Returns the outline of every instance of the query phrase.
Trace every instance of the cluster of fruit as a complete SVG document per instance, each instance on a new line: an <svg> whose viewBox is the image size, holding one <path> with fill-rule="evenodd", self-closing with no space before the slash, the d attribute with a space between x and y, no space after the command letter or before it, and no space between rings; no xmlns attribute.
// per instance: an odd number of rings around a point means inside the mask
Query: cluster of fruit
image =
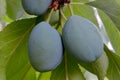
<svg viewBox="0 0 120 80"><path fill-rule="evenodd" d="M95 61L102 55L104 46L100 33L98 29L93 23L86 19L82 17L76 15L72 15L66 22L62 30L62 35L60 35L58 31L55 29L48 23L44 21L41 22L34 27L30 35L28 46L29 58L32 65L36 70L41 71L49 71L55 69L61 62L63 58L63 45L68 54L73 55L78 61L91 62ZM24 8L27 12L31 14L38 15L44 14L51 5L52 3L53 5L54 1L62 1L60 0L22 0L22 3ZM62 3L69 2L69 0L61 0L64 2Z"/></svg>

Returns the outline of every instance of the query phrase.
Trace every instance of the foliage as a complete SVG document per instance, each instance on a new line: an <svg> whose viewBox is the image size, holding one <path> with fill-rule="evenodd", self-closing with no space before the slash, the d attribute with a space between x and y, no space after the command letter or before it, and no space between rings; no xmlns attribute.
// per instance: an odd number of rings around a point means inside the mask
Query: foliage
<svg viewBox="0 0 120 80"><path fill-rule="evenodd" d="M44 15L38 16L32 16L26 13L25 12L21 4L21 0L0 0L0 22L5 23L4 25L3 23L4 28L0 33L0 80L86 80L86 78L84 75L85 72L88 71L94 74L98 77L99 80L104 80L105 76L106 77L110 80L120 80L120 31L120 1L118 0L97 0L93 1L85 0L72 0L72 2L68 5L66 5L59 10L59 19L57 23L51 25L55 28L61 33L62 32L62 28L65 23L67 18L74 14L77 15L84 17L91 21L98 26L102 36L104 40L104 52L102 56L96 61L92 63L86 63L81 61L79 62L72 56L71 55L67 55L67 52L64 52L64 58L62 62L55 70L48 72L38 72L33 69L29 61L28 56L28 39L31 31L36 24L42 21L47 21L48 23L50 19L54 12L53 10L50 10L50 12L46 14L44 14L48 16L46 18ZM112 46L112 51L109 45L111 42ZM102 26L101 28L100 21L102 22ZM99 15L100 19L97 19ZM104 32L104 34L101 33ZM108 35L107 37L105 36Z"/></svg>

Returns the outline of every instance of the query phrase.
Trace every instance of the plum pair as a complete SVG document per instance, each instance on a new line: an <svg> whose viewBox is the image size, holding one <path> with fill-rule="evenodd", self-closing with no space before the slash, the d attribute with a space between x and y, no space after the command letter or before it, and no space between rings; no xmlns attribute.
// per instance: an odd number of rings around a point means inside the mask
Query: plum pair
<svg viewBox="0 0 120 80"><path fill-rule="evenodd" d="M72 55L78 60L86 62L91 62L95 61L102 55L103 51L103 47L104 47L102 39L100 33L98 29L93 23L86 19L82 17L75 15L74 15L69 18L64 26L62 33L62 37L64 46L68 54ZM56 30L49 25L49 24L45 22L41 22L36 26L35 26L31 33L29 40L28 50L29 52L29 56L31 63L36 70L41 71L47 71L54 70L61 62L63 58L63 47L61 37L57 30Z"/></svg>

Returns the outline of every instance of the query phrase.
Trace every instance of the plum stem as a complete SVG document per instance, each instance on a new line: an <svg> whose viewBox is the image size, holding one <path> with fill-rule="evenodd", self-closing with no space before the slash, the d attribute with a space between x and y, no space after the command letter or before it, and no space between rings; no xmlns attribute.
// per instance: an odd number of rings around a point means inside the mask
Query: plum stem
<svg viewBox="0 0 120 80"><path fill-rule="evenodd" d="M52 16L54 9L51 9L50 13L46 21L48 24Z"/></svg>
<svg viewBox="0 0 120 80"><path fill-rule="evenodd" d="M64 14L62 9L60 9L60 13L65 20L67 21L67 19L65 15Z"/></svg>
<svg viewBox="0 0 120 80"><path fill-rule="evenodd" d="M69 80L68 74L68 70L67 59L67 53L64 54L65 60L65 68L66 80Z"/></svg>
<svg viewBox="0 0 120 80"><path fill-rule="evenodd" d="M74 14L71 4L68 4L68 6L70 10L71 15L75 15Z"/></svg>
<svg viewBox="0 0 120 80"><path fill-rule="evenodd" d="M74 5L84 5L86 3L76 2L72 2L69 4Z"/></svg>

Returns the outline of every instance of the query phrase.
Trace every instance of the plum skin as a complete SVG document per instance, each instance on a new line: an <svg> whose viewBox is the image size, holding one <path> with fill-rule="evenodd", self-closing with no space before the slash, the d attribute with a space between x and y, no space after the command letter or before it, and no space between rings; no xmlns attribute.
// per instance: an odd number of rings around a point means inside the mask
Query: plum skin
<svg viewBox="0 0 120 80"><path fill-rule="evenodd" d="M50 6L52 2L52 0L22 0L22 4L24 9L28 14L35 15L41 15L45 13L48 9L49 5Z"/></svg>
<svg viewBox="0 0 120 80"><path fill-rule="evenodd" d="M39 24L34 27L30 35L30 36L28 44L28 52L30 61L32 66L38 71L42 72L54 70L61 62L63 57L63 50L62 45L61 38L58 32L47 23L45 22L40 22Z"/></svg>
<svg viewBox="0 0 120 80"><path fill-rule="evenodd" d="M75 15L74 15L69 18L64 26L62 34L63 41L66 51L67 49L68 55L69 53L71 54L78 60L86 62L92 62L99 58L102 54L103 52L103 48L104 46L103 41L101 37L100 33L97 27L93 23L86 19L82 17Z"/></svg>

